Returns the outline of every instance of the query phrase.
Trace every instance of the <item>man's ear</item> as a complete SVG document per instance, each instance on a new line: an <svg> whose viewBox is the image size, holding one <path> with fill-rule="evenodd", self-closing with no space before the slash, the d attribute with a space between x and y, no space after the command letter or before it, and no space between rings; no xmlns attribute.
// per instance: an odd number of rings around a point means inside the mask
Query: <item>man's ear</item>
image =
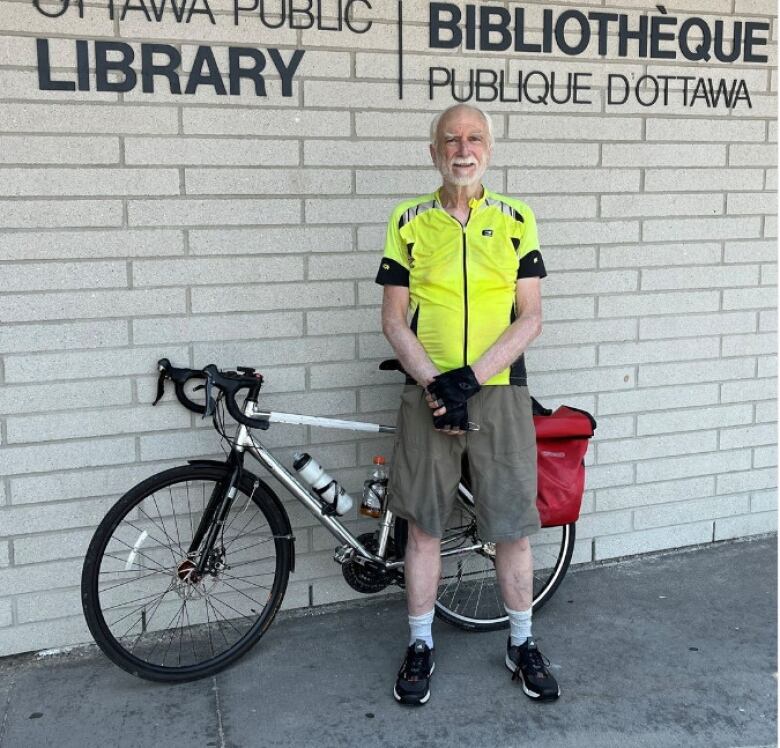
<svg viewBox="0 0 780 748"><path fill-rule="evenodd" d="M434 145L433 144L429 144L429 151L433 164L436 165L436 150Z"/></svg>

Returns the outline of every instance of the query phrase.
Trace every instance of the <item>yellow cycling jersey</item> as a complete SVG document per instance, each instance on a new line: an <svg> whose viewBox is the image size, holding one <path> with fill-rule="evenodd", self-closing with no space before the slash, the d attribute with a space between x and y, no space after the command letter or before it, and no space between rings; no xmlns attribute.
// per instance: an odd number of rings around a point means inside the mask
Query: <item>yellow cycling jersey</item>
<svg viewBox="0 0 780 748"><path fill-rule="evenodd" d="M408 286L410 295L410 326L436 367L442 372L472 364L495 342L516 317L516 280L525 277L546 277L546 272L540 251L534 214L525 203L484 189L482 197L471 201L469 217L465 226L442 208L438 192L403 201L393 212L388 224L385 250L376 279L378 284ZM487 385L527 384L524 360L521 355L511 366L488 380Z"/></svg>

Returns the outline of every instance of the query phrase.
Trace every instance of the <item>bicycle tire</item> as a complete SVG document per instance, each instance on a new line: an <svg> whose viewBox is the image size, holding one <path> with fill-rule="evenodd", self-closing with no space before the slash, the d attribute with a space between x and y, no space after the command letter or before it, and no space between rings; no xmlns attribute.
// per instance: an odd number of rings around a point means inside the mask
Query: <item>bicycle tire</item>
<svg viewBox="0 0 780 748"><path fill-rule="evenodd" d="M158 682L182 682L203 678L225 668L248 652L268 629L284 598L291 566L289 526L271 490L247 471L243 471L234 502L221 528L211 567L199 579L186 552L201 514L214 488L223 486L231 468L217 463L176 467L151 476L124 494L105 516L93 536L83 565L81 589L83 610L89 629L100 648L115 664L134 675Z"/></svg>
<svg viewBox="0 0 780 748"><path fill-rule="evenodd" d="M466 500L460 499L447 524L442 537L442 551L479 545L478 549L442 557L442 572L435 604L436 615L445 621L467 631L492 631L508 627L508 621L495 573L493 544L482 541L477 530L475 514ZM571 561L576 535L575 523L544 529L530 537L534 561L533 609L536 613L550 600L564 578ZM406 521L399 519L395 531L396 537L405 538L406 530L400 525Z"/></svg>

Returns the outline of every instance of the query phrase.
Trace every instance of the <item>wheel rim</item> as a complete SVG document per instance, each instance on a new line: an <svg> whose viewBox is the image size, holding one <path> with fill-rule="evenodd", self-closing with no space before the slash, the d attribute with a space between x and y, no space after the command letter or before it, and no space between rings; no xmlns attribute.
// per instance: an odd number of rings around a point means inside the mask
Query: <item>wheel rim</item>
<svg viewBox="0 0 780 748"><path fill-rule="evenodd" d="M95 598L98 602L98 621L104 635L128 660L142 667L165 672L195 670L205 662L225 659L255 637L255 633L273 613L272 603L280 575L277 542L266 517L248 493L239 490L202 576L186 552L198 521L219 479L210 477L184 480L175 478L149 492L116 521L100 553L94 580Z"/></svg>
<svg viewBox="0 0 780 748"><path fill-rule="evenodd" d="M442 552L461 550L462 552L442 557L442 574L435 605L451 616L466 623L496 625L508 620L495 571L495 545L479 540L473 512L466 508L457 508L454 513L442 538ZM567 557L571 542L570 526L543 529L529 538L534 562L533 583L533 607L541 607L566 570L560 560ZM478 550L465 550L476 546Z"/></svg>

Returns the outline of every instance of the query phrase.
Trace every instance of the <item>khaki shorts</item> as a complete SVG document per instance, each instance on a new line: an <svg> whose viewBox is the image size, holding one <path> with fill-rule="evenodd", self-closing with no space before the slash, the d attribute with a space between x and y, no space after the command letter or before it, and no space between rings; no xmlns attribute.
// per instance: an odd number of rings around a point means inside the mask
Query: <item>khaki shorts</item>
<svg viewBox="0 0 780 748"><path fill-rule="evenodd" d="M527 386L508 385L485 386L468 401L469 420L481 429L455 437L438 432L433 427L432 412L426 401L423 388L407 384L402 395L388 493L389 508L397 515L413 522L429 535L440 538L455 504L463 454L467 456L479 532L485 541L510 541L538 532L540 523L536 502L537 485L536 468L536 439L532 416L532 406Z"/></svg>

